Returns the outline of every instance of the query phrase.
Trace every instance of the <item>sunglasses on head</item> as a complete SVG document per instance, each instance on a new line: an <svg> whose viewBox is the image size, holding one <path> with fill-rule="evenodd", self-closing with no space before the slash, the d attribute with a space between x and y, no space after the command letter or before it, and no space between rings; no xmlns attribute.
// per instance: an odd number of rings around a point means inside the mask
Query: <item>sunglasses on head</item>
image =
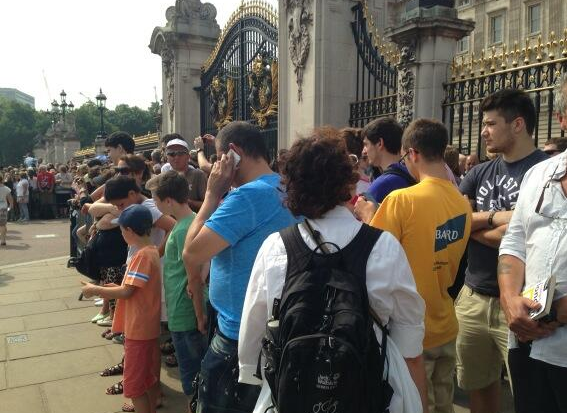
<svg viewBox="0 0 567 413"><path fill-rule="evenodd" d="M117 174L124 175L128 175L130 172L130 168L126 167L118 167L114 169Z"/></svg>
<svg viewBox="0 0 567 413"><path fill-rule="evenodd" d="M180 151L170 151L166 152L166 155L171 157L187 155L190 152L186 151L182 151L182 150Z"/></svg>

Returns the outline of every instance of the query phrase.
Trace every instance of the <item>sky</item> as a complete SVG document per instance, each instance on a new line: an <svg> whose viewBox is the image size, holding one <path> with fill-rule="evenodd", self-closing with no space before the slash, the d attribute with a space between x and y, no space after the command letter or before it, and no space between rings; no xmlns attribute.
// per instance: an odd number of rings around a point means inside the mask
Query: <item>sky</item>
<svg viewBox="0 0 567 413"><path fill-rule="evenodd" d="M147 109L155 99L155 91L161 100L161 58L151 53L148 47L153 29L166 24L165 12L168 7L175 5L175 0L28 0L24 1L0 0L0 38L2 42L0 64L0 87L15 88L33 96L38 110L49 109L51 100L57 97L63 88L67 94L67 102L72 101L77 108L89 99L94 100L101 87L107 98L107 107L112 108L122 103ZM207 0L217 8L217 21L222 29L230 16L238 7L240 0ZM267 0L271 4L277 7L277 0Z"/></svg>

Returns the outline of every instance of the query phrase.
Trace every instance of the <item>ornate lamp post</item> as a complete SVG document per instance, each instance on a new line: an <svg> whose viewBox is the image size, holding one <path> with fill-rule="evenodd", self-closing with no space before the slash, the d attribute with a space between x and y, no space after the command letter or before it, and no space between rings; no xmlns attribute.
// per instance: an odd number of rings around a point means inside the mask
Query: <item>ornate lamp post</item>
<svg viewBox="0 0 567 413"><path fill-rule="evenodd" d="M106 107L106 102L107 98L102 91L102 89L100 89L100 93L96 96L97 106L100 112L100 128L99 132L97 136L97 139L103 139L106 137L106 133L104 129L104 125L103 114Z"/></svg>
<svg viewBox="0 0 567 413"><path fill-rule="evenodd" d="M67 95L63 89L60 94L60 99L61 99L60 103L54 99L51 104L52 107L51 114L52 123L55 125L59 120L62 120L64 124L67 111L71 111L75 108L72 102L66 103L66 97Z"/></svg>

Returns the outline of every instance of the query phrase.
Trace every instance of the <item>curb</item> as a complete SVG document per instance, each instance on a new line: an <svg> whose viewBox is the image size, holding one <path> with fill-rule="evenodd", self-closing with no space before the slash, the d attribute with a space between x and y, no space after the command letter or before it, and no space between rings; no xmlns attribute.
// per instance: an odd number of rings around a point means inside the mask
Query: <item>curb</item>
<svg viewBox="0 0 567 413"><path fill-rule="evenodd" d="M68 259L69 257L67 254L66 256L62 256L58 257L39 260L35 261L31 261L20 263L10 264L2 266L0 266L0 270L18 267L26 266L41 263L46 263L60 260L64 259Z"/></svg>

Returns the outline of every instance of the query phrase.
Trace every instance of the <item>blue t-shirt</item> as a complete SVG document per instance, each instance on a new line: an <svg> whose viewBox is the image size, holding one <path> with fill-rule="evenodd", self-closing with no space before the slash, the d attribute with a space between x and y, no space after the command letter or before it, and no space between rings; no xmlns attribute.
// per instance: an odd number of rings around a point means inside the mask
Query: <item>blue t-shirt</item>
<svg viewBox="0 0 567 413"><path fill-rule="evenodd" d="M276 174L267 174L230 192L219 207L204 225L219 235L231 245L213 258L211 265L209 295L211 303L218 313L218 324L221 332L230 339L238 340L241 316L247 287L251 272L257 253L265 239L270 235L297 222L291 213L283 204L285 194L280 188L280 176Z"/></svg>
<svg viewBox="0 0 567 413"><path fill-rule="evenodd" d="M372 182L367 192L375 199L377 203L382 203L385 197L395 190L405 188L410 186L410 182L402 177L392 174L382 174ZM409 174L407 169L402 163L394 163L388 167L402 170Z"/></svg>

